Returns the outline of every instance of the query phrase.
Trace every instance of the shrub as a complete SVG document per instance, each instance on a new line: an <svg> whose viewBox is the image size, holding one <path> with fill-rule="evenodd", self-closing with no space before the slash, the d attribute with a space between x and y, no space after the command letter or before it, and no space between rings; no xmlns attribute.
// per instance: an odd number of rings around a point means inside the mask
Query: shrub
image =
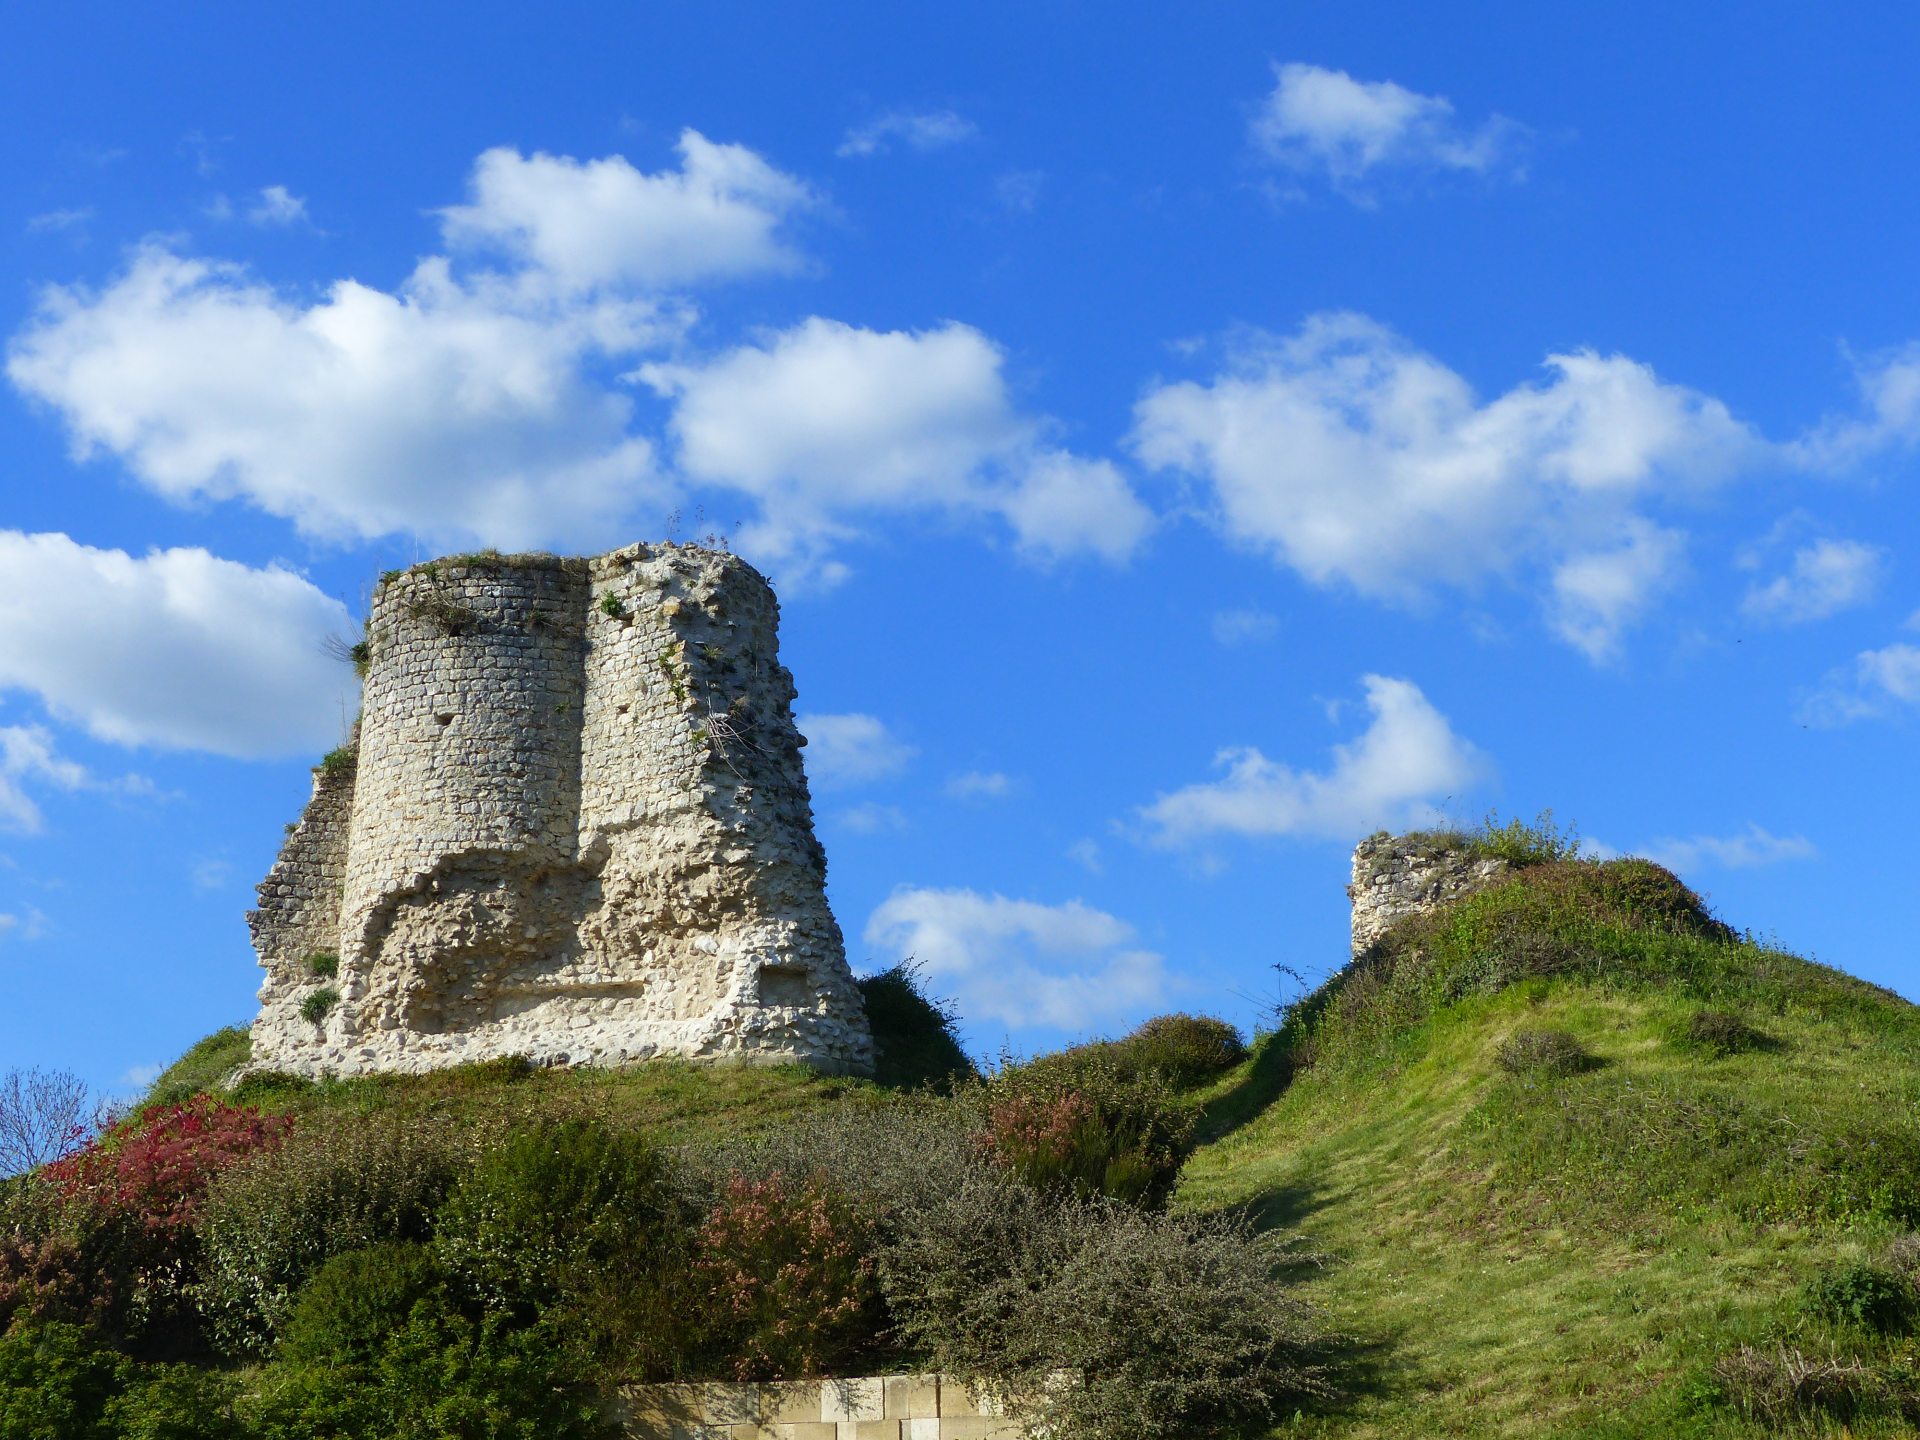
<svg viewBox="0 0 1920 1440"><path fill-rule="evenodd" d="M1245 1060L1248 1050L1239 1032L1227 1022L1214 1018L1172 1013L1151 1019L1117 1043L1123 1058L1142 1070L1157 1071L1176 1087L1186 1088L1209 1080Z"/></svg>
<svg viewBox="0 0 1920 1440"><path fill-rule="evenodd" d="M328 1365L357 1364L371 1362L390 1334L402 1328L416 1303L441 1295L445 1282L431 1247L415 1242L389 1242L334 1255L322 1265L299 1293L282 1335L279 1355L292 1363Z"/></svg>
<svg viewBox="0 0 1920 1440"><path fill-rule="evenodd" d="M308 1022L317 1026L321 1025L338 1003L339 995L337 990L330 986L318 989L307 995L300 1005L299 1013Z"/></svg>
<svg viewBox="0 0 1920 1440"><path fill-rule="evenodd" d="M126 1389L107 1403L103 1418L106 1431L118 1440L249 1440L252 1431L234 1413L241 1386L238 1376L185 1363L144 1367L130 1372Z"/></svg>
<svg viewBox="0 0 1920 1440"><path fill-rule="evenodd" d="M697 1213L679 1177L661 1154L638 1137L575 1119L522 1132L491 1154L461 1180L437 1218L436 1247L453 1284L466 1296L525 1321L545 1311L567 1339L576 1363L616 1380L675 1378L684 1370L697 1316L688 1297L690 1249Z"/></svg>
<svg viewBox="0 0 1920 1440"><path fill-rule="evenodd" d="M1501 824L1496 810L1490 810L1482 821L1466 838L1467 847L1482 855L1503 860L1517 868L1543 864L1579 860L1581 845L1577 825L1558 826L1550 808L1544 810L1531 822L1514 817Z"/></svg>
<svg viewBox="0 0 1920 1440"><path fill-rule="evenodd" d="M15 1327L0 1334L0 1440L111 1440L116 1433L103 1425L105 1407L121 1384L126 1361L101 1347L89 1333L73 1325L54 1323Z"/></svg>
<svg viewBox="0 0 1920 1440"><path fill-rule="evenodd" d="M1500 1068L1512 1074L1551 1077L1565 1077L1592 1067L1596 1062L1577 1037L1563 1030L1523 1028L1507 1036L1496 1049L1495 1058Z"/></svg>
<svg viewBox="0 0 1920 1440"><path fill-rule="evenodd" d="M68 1206L34 1224L17 1224L0 1234L0 1333L15 1321L64 1323L97 1329L110 1326L121 1313L130 1277L117 1230L92 1208Z"/></svg>
<svg viewBox="0 0 1920 1440"><path fill-rule="evenodd" d="M275 1364L265 1371L261 1393L246 1415L260 1440L446 1440L451 1437L497 1440L600 1440L614 1432L601 1417L597 1398L568 1365L564 1348L549 1328L516 1329L498 1312L475 1321L437 1297L418 1300L400 1323L378 1341L362 1364Z"/></svg>
<svg viewBox="0 0 1920 1440"><path fill-rule="evenodd" d="M317 978L334 978L338 975L339 958L337 952L324 950L310 953L304 961L309 974Z"/></svg>
<svg viewBox="0 0 1920 1440"><path fill-rule="evenodd" d="M0 1178L25 1173L74 1151L87 1142L97 1131L98 1107L84 1081L69 1072L11 1068L0 1080Z"/></svg>
<svg viewBox="0 0 1920 1440"><path fill-rule="evenodd" d="M1019 1065L1006 1065L984 1088L987 1151L994 1160L1042 1191L1104 1196L1150 1207L1163 1205L1192 1146L1194 1115L1179 1105L1166 1079L1155 1071L1137 1072L1105 1047L1084 1047Z"/></svg>
<svg viewBox="0 0 1920 1440"><path fill-rule="evenodd" d="M343 775L354 770L357 765L357 745L351 742L325 753L316 769L331 777Z"/></svg>
<svg viewBox="0 0 1920 1440"><path fill-rule="evenodd" d="M882 1249L882 1285L905 1340L927 1354L930 1367L974 1381L1003 1397L1033 1431L1093 1440L1152 1440L1233 1434L1264 1425L1301 1400L1330 1394L1323 1338L1312 1313L1288 1292L1288 1271L1297 1260L1282 1240L1220 1217L1146 1213L1100 1200L1054 1200L989 1174L964 1180Z"/></svg>
<svg viewBox="0 0 1920 1440"><path fill-rule="evenodd" d="M761 1180L735 1176L700 1228L695 1274L713 1319L708 1343L738 1379L785 1379L848 1373L862 1353L871 1350L881 1322L870 1231L851 1204L815 1177L799 1181L778 1173Z"/></svg>
<svg viewBox="0 0 1920 1440"><path fill-rule="evenodd" d="M1882 1333L1904 1330L1913 1318L1917 1297L1907 1277L1873 1264L1857 1261L1827 1268L1807 1283L1801 1294L1801 1303L1809 1312L1830 1320L1857 1325Z"/></svg>
<svg viewBox="0 0 1920 1440"><path fill-rule="evenodd" d="M434 1217L460 1174L472 1166L491 1140L487 1128L391 1113L377 1113L345 1123L312 1126L296 1133L277 1152L224 1171L210 1187L198 1228L204 1261L196 1298L216 1343L229 1354L254 1354L265 1348L289 1317L296 1292L330 1256L386 1242L431 1239Z"/></svg>
<svg viewBox="0 0 1920 1440"><path fill-rule="evenodd" d="M978 1072L957 1039L957 1013L950 1002L932 999L926 992L923 972L910 960L858 981L860 994L875 1043L877 1082L893 1087L950 1090L954 1085L975 1078Z"/></svg>
<svg viewBox="0 0 1920 1440"><path fill-rule="evenodd" d="M1702 1009L1694 1012L1687 1021L1680 1038L1685 1047L1716 1057L1720 1057L1765 1048L1768 1038L1736 1015L1722 1010Z"/></svg>

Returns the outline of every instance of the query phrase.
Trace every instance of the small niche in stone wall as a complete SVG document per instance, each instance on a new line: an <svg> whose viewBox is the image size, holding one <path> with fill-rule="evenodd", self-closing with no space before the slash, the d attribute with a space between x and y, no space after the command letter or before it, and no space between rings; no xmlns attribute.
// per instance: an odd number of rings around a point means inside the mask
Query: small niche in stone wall
<svg viewBox="0 0 1920 1440"><path fill-rule="evenodd" d="M773 965L764 965L759 972L759 995L761 1004L769 1006L800 1007L811 1005L814 998L809 972L803 967Z"/></svg>
<svg viewBox="0 0 1920 1440"><path fill-rule="evenodd" d="M449 726L455 717L450 713L440 713L435 716L436 723L442 727Z"/></svg>

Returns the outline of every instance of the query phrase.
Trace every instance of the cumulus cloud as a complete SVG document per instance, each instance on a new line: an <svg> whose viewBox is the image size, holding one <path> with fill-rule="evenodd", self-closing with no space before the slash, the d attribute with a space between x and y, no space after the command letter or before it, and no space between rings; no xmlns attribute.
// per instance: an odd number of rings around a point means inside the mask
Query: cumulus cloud
<svg viewBox="0 0 1920 1440"><path fill-rule="evenodd" d="M1768 454L1765 442L1712 397L1660 380L1649 367L1622 356L1582 351L1547 356L1547 378L1481 402L1463 377L1365 316L1329 314L1313 317L1292 337L1256 337L1212 380L1157 384L1136 404L1133 446L1145 464L1195 475L1209 489L1216 521L1227 534L1322 586L1344 585L1372 597L1407 603L1439 587L1473 588L1492 578L1545 577L1543 598L1558 632L1593 656L1612 654L1621 632L1673 576L1683 554L1679 538L1641 512L1651 499L1698 492Z"/></svg>
<svg viewBox="0 0 1920 1440"><path fill-rule="evenodd" d="M45 913L30 907L22 912L0 912L0 941L11 939L29 941L41 938L46 933L47 921Z"/></svg>
<svg viewBox="0 0 1920 1440"><path fill-rule="evenodd" d="M868 801L834 812L830 818L832 823L854 834L873 835L902 831L908 828L909 823L906 815L899 807Z"/></svg>
<svg viewBox="0 0 1920 1440"><path fill-rule="evenodd" d="M0 726L0 830L35 832L41 828L42 816L38 806L27 792L27 782L36 781L69 791L85 787L91 778L83 766L57 755L52 735L40 726Z"/></svg>
<svg viewBox="0 0 1920 1440"><path fill-rule="evenodd" d="M1798 714L1804 723L1831 727L1866 719L1881 718L1907 708L1920 707L1920 646L1898 641L1885 647L1859 652L1851 665L1831 672L1819 688L1803 700Z"/></svg>
<svg viewBox="0 0 1920 1440"><path fill-rule="evenodd" d="M802 259L782 233L792 220L815 203L810 188L742 145L714 143L690 128L679 137L679 169L645 174L620 155L589 161L496 147L478 157L470 182L470 203L441 211L447 239L452 247L491 251L566 290L606 287L658 290L798 268Z"/></svg>
<svg viewBox="0 0 1920 1440"><path fill-rule="evenodd" d="M1391 81L1358 81L1346 72L1308 64L1292 63L1275 65L1275 85L1250 124L1250 137L1258 151L1273 163L1300 172L1323 173L1337 188L1360 197L1362 183L1382 171L1516 174L1529 131L1515 122L1496 115L1474 126L1461 122L1445 97L1420 94Z"/></svg>
<svg viewBox="0 0 1920 1440"><path fill-rule="evenodd" d="M447 253L426 258L393 292L342 279L315 302L279 291L235 265L185 256L158 242L137 250L125 271L103 288L51 287L9 350L11 382L64 417L78 459L109 452L151 489L177 503L240 498L327 540L410 534L439 544L585 548L621 539L635 510L671 506L648 441L632 433L633 399L599 379L596 368L612 357L633 358L683 333L691 314L669 288L794 266L797 257L781 238L782 224L809 199L806 188L742 147L715 144L689 130L681 137L679 169L644 175L619 156L591 162L493 149L475 163L469 203L442 212Z"/></svg>
<svg viewBox="0 0 1920 1440"><path fill-rule="evenodd" d="M891 111L848 131L835 153L844 158L863 158L885 154L897 143L920 153L954 145L973 138L979 131L971 120L949 109L933 111Z"/></svg>
<svg viewBox="0 0 1920 1440"><path fill-rule="evenodd" d="M1169 986L1162 956L1139 945L1132 925L1077 900L1055 905L977 893L971 889L900 888L876 909L865 928L865 941L879 953L895 960L916 959L940 990L955 995L962 1014L972 1020L998 1022L1015 1031L1044 1026L1076 1031L1134 1017L1160 1004Z"/></svg>
<svg viewBox="0 0 1920 1440"><path fill-rule="evenodd" d="M1788 447L1798 464L1821 472L1850 469L1889 449L1909 449L1920 442L1920 341L1853 360L1854 377L1865 413L1829 416Z"/></svg>
<svg viewBox="0 0 1920 1440"><path fill-rule="evenodd" d="M1750 587L1742 603L1743 612L1757 620L1786 624L1814 622L1871 600L1885 573L1887 558L1885 549L1858 541L1822 539L1796 549L1785 572L1767 582Z"/></svg>
<svg viewBox="0 0 1920 1440"><path fill-rule="evenodd" d="M1454 732L1449 722L1410 680L1368 674L1362 680L1371 721L1359 737L1334 747L1329 765L1319 772L1297 770L1250 747L1227 748L1216 755L1216 767L1226 772L1219 780L1198 783L1161 796L1138 812L1154 843L1167 847L1187 846L1221 835L1256 837L1299 835L1348 841L1377 828L1404 828L1433 819L1435 802L1460 793L1487 773L1489 766L1477 750Z"/></svg>
<svg viewBox="0 0 1920 1440"><path fill-rule="evenodd" d="M246 213L249 223L265 227L284 227L307 221L308 217L305 199L293 194L285 187L277 184L266 187L260 191L256 200Z"/></svg>
<svg viewBox="0 0 1920 1440"><path fill-rule="evenodd" d="M64 535L0 531L0 688L32 692L58 717L114 743L209 751L238 758L314 754L337 742L351 716L355 684L350 669L325 653L326 637L352 634L354 627L346 607L291 571L275 566L256 569L191 548L152 551L144 556L80 545ZM58 779L41 765L32 772Z"/></svg>
<svg viewBox="0 0 1920 1440"><path fill-rule="evenodd" d="M1087 550L1116 561L1131 553L1151 526L1151 516L1111 462L1077 457L1046 444L1044 421L1018 411L1005 386L1002 351L976 329L956 322L923 332L873 331L814 316L757 344L740 346L701 364L649 364L639 377L674 402L670 423L680 469L692 479L741 491L757 499L763 515L740 537L743 546L776 559L821 554L831 541L852 535L860 519L886 512L988 513L1003 517L1023 550L1046 557Z"/></svg>
<svg viewBox="0 0 1920 1440"><path fill-rule="evenodd" d="M1641 854L1677 872L1688 872L1711 866L1728 869L1742 869L1817 858L1818 850L1805 836L1775 836L1757 824L1750 824L1744 831L1721 837L1702 835L1685 838L1664 838L1644 847Z"/></svg>
<svg viewBox="0 0 1920 1440"><path fill-rule="evenodd" d="M844 788L892 778L905 770L916 752L913 747L897 737L880 718L860 713L803 714L796 717L796 726L807 739L806 768L811 783L821 789Z"/></svg>

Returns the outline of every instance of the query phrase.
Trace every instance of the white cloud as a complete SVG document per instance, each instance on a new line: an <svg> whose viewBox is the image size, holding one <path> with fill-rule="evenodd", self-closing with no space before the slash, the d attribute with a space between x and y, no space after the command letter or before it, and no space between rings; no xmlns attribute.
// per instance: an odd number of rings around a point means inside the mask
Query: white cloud
<svg viewBox="0 0 1920 1440"><path fill-rule="evenodd" d="M566 290L615 287L657 290L798 268L802 259L780 234L784 226L816 202L807 186L741 145L715 143L689 128L678 139L679 170L644 174L620 155L589 161L496 147L478 157L470 183L471 203L441 211L449 245L493 250Z"/></svg>
<svg viewBox="0 0 1920 1440"><path fill-rule="evenodd" d="M849 129L836 152L841 157L870 157L887 153L896 141L920 153L961 143L978 135L977 126L970 120L949 109L922 112L900 111L888 112L863 125Z"/></svg>
<svg viewBox="0 0 1920 1440"><path fill-rule="evenodd" d="M1685 838L1663 838L1645 847L1639 853L1677 872L1688 872L1711 865L1733 870L1818 858L1815 845L1803 836L1775 836L1757 824L1750 824L1745 831L1722 837L1701 835Z"/></svg>
<svg viewBox="0 0 1920 1440"><path fill-rule="evenodd" d="M124 272L100 291L53 286L9 349L7 372L20 391L55 408L66 421L77 458L112 453L146 486L177 504L240 498L327 540L410 534L439 544L582 548L625 539L635 510L671 506L648 441L632 433L633 399L596 378L595 367L614 357L632 358L684 332L691 313L662 288L794 266L778 230L807 200L806 188L740 146L715 145L690 130L680 139L681 168L649 176L618 157L588 162L494 149L475 163L470 202L442 214L448 254L425 258L394 292L340 279L317 302L280 292L234 265L183 256L158 243L137 250Z"/></svg>
<svg viewBox="0 0 1920 1440"><path fill-rule="evenodd" d="M204 858L193 863L190 873L193 886L198 891L204 892L222 889L231 881L233 870L232 861L220 858Z"/></svg>
<svg viewBox="0 0 1920 1440"><path fill-rule="evenodd" d="M70 791L85 788L91 779L82 765L57 755L52 735L40 726L0 726L0 830L37 832L43 823L39 807L27 792L26 784L29 780Z"/></svg>
<svg viewBox="0 0 1920 1440"><path fill-rule="evenodd" d="M426 261L396 294L342 280L312 306L293 303L235 268L148 248L103 292L53 289L9 352L8 375L22 391L57 408L67 421L77 459L110 451L150 488L176 504L239 498L329 540L412 534L450 545L475 542L518 548L609 541L652 477L651 449L627 432L632 403L589 382L580 368L590 353L640 345L662 332L652 307L523 305L496 283L456 281L444 261Z"/></svg>
<svg viewBox="0 0 1920 1440"><path fill-rule="evenodd" d="M1547 356L1548 379L1481 403L1463 377L1364 316L1331 314L1312 317L1293 337L1258 336L1209 382L1161 383L1137 402L1133 444L1144 463L1194 474L1209 486L1219 527L1321 586L1347 585L1368 596L1407 603L1442 585L1470 589L1492 578L1548 577L1543 596L1563 636L1600 656L1680 562L1679 537L1658 528L1638 507L1665 494L1697 492L1767 454L1765 443L1715 399L1666 382L1635 360L1584 351Z"/></svg>
<svg viewBox="0 0 1920 1440"><path fill-rule="evenodd" d="M145 1092L164 1071L165 1067L157 1063L131 1066L120 1078L119 1087L122 1091Z"/></svg>
<svg viewBox="0 0 1920 1440"><path fill-rule="evenodd" d="M949 797L965 800L1003 799L1010 795L1014 788L1014 782L1007 774L997 772L968 771L952 776L944 787Z"/></svg>
<svg viewBox="0 0 1920 1440"><path fill-rule="evenodd" d="M95 212L91 207L58 209L33 215L26 221L26 229L29 234L57 233L77 229L86 225L93 217Z"/></svg>
<svg viewBox="0 0 1920 1440"><path fill-rule="evenodd" d="M307 221L308 217L305 199L293 194L285 187L277 184L266 187L259 192L257 200L246 214L250 223L265 227L284 227Z"/></svg>
<svg viewBox="0 0 1920 1440"><path fill-rule="evenodd" d="M957 322L923 332L878 332L814 317L757 345L740 346L702 365L646 365L639 377L675 402L671 423L681 469L694 479L743 491L759 500L763 518L741 535L743 546L773 558L818 556L832 540L850 535L858 518L884 512L938 511L999 514L1009 523L1021 548L1046 557L1085 549L1117 561L1132 552L1151 526L1151 517L1110 462L1075 457L1045 444L1045 422L1017 411L1006 389L1001 350L977 330Z"/></svg>
<svg viewBox="0 0 1920 1440"><path fill-rule="evenodd" d="M1275 65L1276 84L1250 125L1250 137L1257 148L1268 160L1296 171L1324 173L1335 186L1357 196L1360 183L1380 171L1437 171L1481 174L1518 173L1520 152L1528 136L1526 128L1497 114L1475 127L1461 123L1447 98L1420 94L1390 81L1359 81L1345 72L1307 64Z"/></svg>
<svg viewBox="0 0 1920 1440"><path fill-rule="evenodd" d="M47 917L37 909L30 907L23 913L0 913L0 941L11 939L29 941L40 939L47 931Z"/></svg>
<svg viewBox="0 0 1920 1440"><path fill-rule="evenodd" d="M1755 619L1789 624L1816 621L1871 600L1885 573L1887 558L1885 549L1858 541L1822 539L1796 549L1787 571L1763 585L1751 586L1743 601L1742 610Z"/></svg>
<svg viewBox="0 0 1920 1440"><path fill-rule="evenodd" d="M996 1021L1015 1031L1047 1025L1076 1032L1142 1014L1162 1002L1168 983L1162 956L1138 946L1133 928L1124 921L1076 900L1054 906L968 890L905 887L895 891L873 914L864 930L867 943L894 960L916 959L944 992L955 994L962 1016L969 1021Z"/></svg>
<svg viewBox="0 0 1920 1440"><path fill-rule="evenodd" d="M345 607L300 576L277 565L258 570L193 549L156 550L143 557L80 545L64 535L0 531L0 689L30 690L57 716L113 743L202 750L244 757L315 753L335 744L350 719L355 685L350 669L324 652L327 636L351 635L355 628Z"/></svg>
<svg viewBox="0 0 1920 1440"><path fill-rule="evenodd" d="M1830 416L1788 447L1796 461L1807 468L1822 472L1850 469L1886 450L1920 445L1920 342L1854 360L1854 376L1866 413L1853 416Z"/></svg>
<svg viewBox="0 0 1920 1440"><path fill-rule="evenodd" d="M1258 608L1242 608L1218 612L1211 619L1211 629L1215 641L1224 646L1232 647L1265 642L1277 634L1279 626L1278 617Z"/></svg>
<svg viewBox="0 0 1920 1440"><path fill-rule="evenodd" d="M1829 674L1822 686L1801 703L1799 714L1804 723L1830 726L1885 716L1907 706L1920 707L1920 646L1899 642L1878 649L1859 652L1852 665Z"/></svg>
<svg viewBox="0 0 1920 1440"><path fill-rule="evenodd" d="M865 802L835 812L830 819L840 827L855 834L872 835L902 831L908 828L908 817L899 807L874 802Z"/></svg>
<svg viewBox="0 0 1920 1440"><path fill-rule="evenodd" d="M837 714L803 714L796 716L795 725L807 739L806 768L811 785L821 789L842 788L893 778L905 770L916 751L900 739L877 717L859 713Z"/></svg>
<svg viewBox="0 0 1920 1440"><path fill-rule="evenodd" d="M1249 746L1225 749L1215 758L1225 777L1164 794L1138 812L1156 844L1177 848L1218 835L1260 836L1301 835L1350 841L1376 828L1402 828L1432 819L1434 802L1459 794L1489 770L1485 760L1409 680L1370 675L1363 678L1371 721L1360 737L1334 747L1330 765L1322 772L1298 771Z"/></svg>
<svg viewBox="0 0 1920 1440"><path fill-rule="evenodd" d="M1092 874L1098 875L1105 871L1100 844L1091 838L1083 838L1069 847L1066 855Z"/></svg>

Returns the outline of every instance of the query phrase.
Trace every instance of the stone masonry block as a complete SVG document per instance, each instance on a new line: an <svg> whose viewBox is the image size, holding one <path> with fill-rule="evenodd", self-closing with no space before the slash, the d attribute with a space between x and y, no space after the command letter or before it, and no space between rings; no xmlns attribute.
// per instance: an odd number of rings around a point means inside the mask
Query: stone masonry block
<svg viewBox="0 0 1920 1440"><path fill-rule="evenodd" d="M841 1440L902 1440L902 1423L896 1419L876 1421L858 1421L839 1425Z"/></svg>
<svg viewBox="0 0 1920 1440"><path fill-rule="evenodd" d="M938 1376L930 1374L886 1377L884 1381L885 1414L888 1419L936 1418L940 1413L940 1392Z"/></svg>
<svg viewBox="0 0 1920 1440"><path fill-rule="evenodd" d="M1010 1420L1000 1417L975 1416L971 1417L942 1417L939 1422L938 1440L1024 1440L1021 1428Z"/></svg>
<svg viewBox="0 0 1920 1440"><path fill-rule="evenodd" d="M904 1424L905 1440L939 1440L941 1421L936 1417L924 1417L907 1420Z"/></svg>
<svg viewBox="0 0 1920 1440"><path fill-rule="evenodd" d="M767 1419L760 1385L710 1382L699 1387L703 1419L710 1424L733 1426L743 1424L758 1425Z"/></svg>
<svg viewBox="0 0 1920 1440"><path fill-rule="evenodd" d="M760 1386L763 1421L773 1424L785 1424L820 1421L822 1417L821 1386L816 1382L790 1382Z"/></svg>
<svg viewBox="0 0 1920 1440"><path fill-rule="evenodd" d="M877 1421L885 1418L884 1382L878 1378L825 1380L820 1385L821 1419L829 1421Z"/></svg>
<svg viewBox="0 0 1920 1440"><path fill-rule="evenodd" d="M773 1429L777 1440L839 1440L839 1427L835 1423L817 1421L775 1425Z"/></svg>

